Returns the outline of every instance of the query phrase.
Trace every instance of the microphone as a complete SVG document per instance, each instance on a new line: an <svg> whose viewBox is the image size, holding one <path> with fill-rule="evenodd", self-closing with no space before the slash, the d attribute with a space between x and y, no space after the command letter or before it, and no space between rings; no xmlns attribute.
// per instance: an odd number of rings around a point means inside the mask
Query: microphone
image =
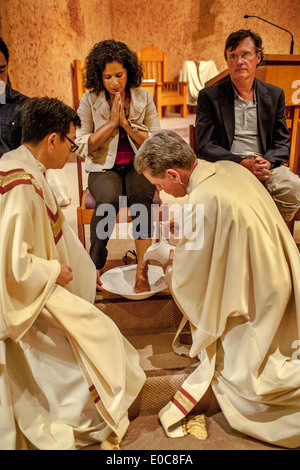
<svg viewBox="0 0 300 470"><path fill-rule="evenodd" d="M290 49L290 54L293 54L294 44L293 34L289 31L288 30L281 27L262 18L258 16L252 15L244 15L244 18L257 18L276 27L285 31L289 33L291 36L292 37Z"/></svg>

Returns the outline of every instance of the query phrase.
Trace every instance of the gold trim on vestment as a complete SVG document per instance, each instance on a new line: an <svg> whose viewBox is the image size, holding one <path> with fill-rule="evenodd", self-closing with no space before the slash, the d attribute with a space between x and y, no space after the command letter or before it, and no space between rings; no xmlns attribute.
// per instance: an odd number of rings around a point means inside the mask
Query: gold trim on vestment
<svg viewBox="0 0 300 470"><path fill-rule="evenodd" d="M47 212L50 222L56 244L58 242L62 235L62 218L60 209L56 201L57 211L55 214L51 211L47 205L46 204L47 210Z"/></svg>
<svg viewBox="0 0 300 470"><path fill-rule="evenodd" d="M181 388L175 394L172 400L173 402L185 415L189 413L194 407L197 402L194 398Z"/></svg>
<svg viewBox="0 0 300 470"><path fill-rule="evenodd" d="M18 170L14 170L6 172L0 172L0 183L1 193L4 193L19 184L24 184L25 182L29 182L34 186L38 193L42 192L41 188L33 177L32 175L21 169L16 169Z"/></svg>
<svg viewBox="0 0 300 470"><path fill-rule="evenodd" d="M32 184L36 192L43 200L46 206L47 214L50 221L52 231L54 236L55 244L57 244L60 239L62 235L62 219L60 209L56 201L56 206L57 210L55 214L53 213L47 205L44 199L43 192L41 188L37 182L31 174L22 169L15 169L4 172L0 172L0 193L4 194L15 187L22 184Z"/></svg>

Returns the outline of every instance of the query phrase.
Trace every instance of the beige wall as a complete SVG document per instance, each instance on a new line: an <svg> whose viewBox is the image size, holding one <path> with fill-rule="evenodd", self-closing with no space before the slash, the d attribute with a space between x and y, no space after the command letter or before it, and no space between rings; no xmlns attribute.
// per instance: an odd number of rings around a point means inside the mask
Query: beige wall
<svg viewBox="0 0 300 470"><path fill-rule="evenodd" d="M300 54L300 0L294 0L150 0L0 0L0 34L9 46L11 56L10 65L10 75L14 87L30 96L55 96L72 105L71 63L74 58L83 59L95 42L112 37L125 42L134 50L138 50L151 43L160 49L168 52L169 80L178 77L183 60L203 60L214 59L219 70L223 70L226 66L223 57L223 48L225 39L231 31L241 28L250 28L260 33L267 53L289 53L291 35L256 19L243 19L244 14L252 14L260 16L293 32L295 43L294 54Z"/></svg>
<svg viewBox="0 0 300 470"><path fill-rule="evenodd" d="M74 58L84 58L87 53L94 43L104 38L111 37L111 0L0 0L1 35L8 45L10 52L9 74L13 87L30 96L55 96L69 104L73 105L73 99L71 77L71 65Z"/></svg>

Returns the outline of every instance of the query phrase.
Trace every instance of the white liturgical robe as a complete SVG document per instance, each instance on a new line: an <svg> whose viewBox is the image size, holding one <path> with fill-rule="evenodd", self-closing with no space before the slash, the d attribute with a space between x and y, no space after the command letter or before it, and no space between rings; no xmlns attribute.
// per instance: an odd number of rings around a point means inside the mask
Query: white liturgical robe
<svg viewBox="0 0 300 470"><path fill-rule="evenodd" d="M173 295L184 317L181 327L185 321L189 321L193 340L189 350L179 343L177 335L174 341L174 349L179 353L187 352L193 357L199 357L201 363L160 413L160 418L168 434L173 437L182 435L180 420L192 410L211 384L219 404L229 423L234 429L258 439L277 445L292 448L300 447L300 363L299 359L300 331L300 266L298 249L274 202L262 184L247 170L238 164L230 162L209 163L200 159L189 180L187 204L192 206L191 216L183 217L183 226L192 220L192 231L184 232L174 252L173 266L167 269L168 282ZM196 223L196 205L203 204L204 218L203 223ZM193 246L193 236L198 243Z"/></svg>
<svg viewBox="0 0 300 470"><path fill-rule="evenodd" d="M96 282L96 272L93 263L66 221L45 178L45 169L24 145L4 155L0 161L0 222L1 226L0 253L0 338L2 342L0 366L0 449L73 449L105 440L113 430L121 440L128 426L128 408L137 396L145 381L145 375L139 364L138 353L121 334L113 321L94 306ZM63 288L56 283L63 262L73 269L73 280Z"/></svg>

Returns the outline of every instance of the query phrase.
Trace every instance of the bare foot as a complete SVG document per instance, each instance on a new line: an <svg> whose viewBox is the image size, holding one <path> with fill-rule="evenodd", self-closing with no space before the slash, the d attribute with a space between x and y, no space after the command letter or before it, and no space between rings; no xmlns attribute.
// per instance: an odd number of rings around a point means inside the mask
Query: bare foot
<svg viewBox="0 0 300 470"><path fill-rule="evenodd" d="M103 284L100 278L100 277L103 273L103 269L98 269L100 270L96 270L97 275L96 284L96 289L99 291L103 291L104 289L102 288L102 284Z"/></svg>
<svg viewBox="0 0 300 470"><path fill-rule="evenodd" d="M144 292L151 291L150 282L149 284L148 275L148 267L149 263L148 261L138 264L137 267L136 276L136 280L134 288L134 292L136 293L140 293Z"/></svg>

